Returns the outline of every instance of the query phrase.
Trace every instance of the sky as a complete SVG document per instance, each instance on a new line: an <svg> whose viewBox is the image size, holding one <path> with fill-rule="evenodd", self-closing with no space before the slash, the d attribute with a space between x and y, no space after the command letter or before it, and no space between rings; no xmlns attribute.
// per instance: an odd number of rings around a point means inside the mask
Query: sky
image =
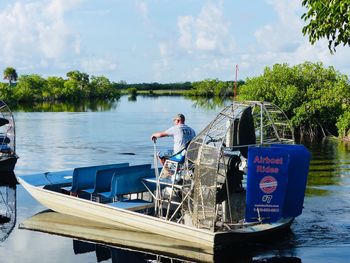
<svg viewBox="0 0 350 263"><path fill-rule="evenodd" d="M277 63L287 63L291 66L309 61L314 62L322 62L326 67L332 66L341 73L350 75L350 47L339 47L334 55L330 54L326 39L311 45L302 33L303 22L300 17L305 10L301 5L301 0L97 0L0 0L0 71L13 66L19 75L30 74L38 74L44 77L53 76L66 77L66 73L72 70L78 70L93 76L105 76L114 82L125 81L129 83L148 83L152 82L167 83L191 81L198 81L206 79L234 80L238 64L238 79L245 79L261 75L265 67L270 67Z"/></svg>

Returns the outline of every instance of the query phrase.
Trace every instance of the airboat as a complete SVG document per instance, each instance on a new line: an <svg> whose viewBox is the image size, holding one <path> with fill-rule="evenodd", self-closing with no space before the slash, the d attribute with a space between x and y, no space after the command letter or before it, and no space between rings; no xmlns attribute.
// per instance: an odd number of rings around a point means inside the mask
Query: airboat
<svg viewBox="0 0 350 263"><path fill-rule="evenodd" d="M0 180L0 215L0 244L6 240L9 236L14 228L16 224L16 218L17 214L16 207L16 185L17 181L15 180L15 176L13 172L2 172Z"/></svg>
<svg viewBox="0 0 350 263"><path fill-rule="evenodd" d="M13 171L18 158L16 152L15 129L15 124L14 120L13 115L7 104L4 101L0 100L0 172L6 172Z"/></svg>
<svg viewBox="0 0 350 263"><path fill-rule="evenodd" d="M234 103L226 107L191 141L186 149L166 161L162 169L156 164L131 165L127 163L108 164L86 167L79 167L72 170L19 176L18 180L29 193L43 205L56 212L105 224L115 228L128 230L141 233L150 233L173 239L175 243L189 242L206 251L228 244L259 240L288 230L294 219L302 213L303 204L310 158L310 154L304 146L295 144L293 130L285 114L276 105L266 102L249 101Z"/></svg>

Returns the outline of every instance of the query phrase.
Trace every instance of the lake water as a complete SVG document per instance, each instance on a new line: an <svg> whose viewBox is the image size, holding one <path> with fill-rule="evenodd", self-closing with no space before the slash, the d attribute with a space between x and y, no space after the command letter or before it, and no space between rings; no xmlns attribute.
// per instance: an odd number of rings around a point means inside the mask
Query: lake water
<svg viewBox="0 0 350 263"><path fill-rule="evenodd" d="M119 100L102 106L75 108L70 112L34 112L16 111L14 114L16 122L17 140L17 152L20 157L15 170L16 175L34 174L38 172L63 170L81 166L95 165L127 161L132 164L153 163L154 149L150 136L152 132L164 130L172 125L172 117L181 112L185 114L188 124L198 132L220 111L222 107L210 107L208 103L196 102L180 97L144 97L138 96L136 100L124 96ZM218 261L243 262L349 262L350 251L350 145L335 141L327 141L308 145L313 157L310 170L303 214L294 221L290 233L279 239L256 247L246 254L231 253L222 258L218 257ZM19 185L16 190L16 225L8 236L0 239L0 262L147 262L158 259L155 255L148 256L142 253L133 253L129 251L112 249L105 246L82 243L71 238L20 229L18 225L31 216L46 209L38 203ZM158 139L157 150L167 149L171 142L171 138Z"/></svg>

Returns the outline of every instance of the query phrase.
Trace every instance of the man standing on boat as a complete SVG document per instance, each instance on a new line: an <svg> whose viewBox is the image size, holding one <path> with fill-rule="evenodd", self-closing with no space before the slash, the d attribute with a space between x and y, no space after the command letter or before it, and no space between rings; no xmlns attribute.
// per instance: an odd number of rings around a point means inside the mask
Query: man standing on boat
<svg viewBox="0 0 350 263"><path fill-rule="evenodd" d="M174 120L174 125L165 131L161 132L157 132L152 134L151 139L156 143L157 138L166 137L173 137L174 143L173 150L169 150L164 152L158 152L158 156L162 164L164 164L165 160L170 157L180 152L187 147L189 142L196 136L195 132L192 128L185 124L185 116L180 113L175 116Z"/></svg>

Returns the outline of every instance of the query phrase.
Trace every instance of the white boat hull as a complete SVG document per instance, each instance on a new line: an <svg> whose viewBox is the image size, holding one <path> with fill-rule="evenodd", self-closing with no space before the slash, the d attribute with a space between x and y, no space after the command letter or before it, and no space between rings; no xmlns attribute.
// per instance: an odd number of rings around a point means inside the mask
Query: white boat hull
<svg viewBox="0 0 350 263"><path fill-rule="evenodd" d="M57 212L95 221L111 225L127 228L135 231L156 233L160 235L171 237L177 239L200 243L206 246L213 246L214 238L215 234L212 232L198 229L179 224L131 211L120 209L103 204L63 194L47 190L40 187L36 187L29 184L20 178L18 178L21 185L37 200L43 205Z"/></svg>
<svg viewBox="0 0 350 263"><path fill-rule="evenodd" d="M46 207L57 212L110 225L119 228L123 228L132 231L152 233L171 238L175 240L182 240L188 242L196 243L204 249L212 248L219 245L230 243L239 242L265 236L275 232L283 231L289 227L293 220L292 218L284 219L278 222L269 224L259 224L245 227L229 231L221 232L213 232L184 225L143 214L118 208L68 195L44 189L41 187L34 186L26 182L23 178L19 177L18 179L21 185L37 200Z"/></svg>

